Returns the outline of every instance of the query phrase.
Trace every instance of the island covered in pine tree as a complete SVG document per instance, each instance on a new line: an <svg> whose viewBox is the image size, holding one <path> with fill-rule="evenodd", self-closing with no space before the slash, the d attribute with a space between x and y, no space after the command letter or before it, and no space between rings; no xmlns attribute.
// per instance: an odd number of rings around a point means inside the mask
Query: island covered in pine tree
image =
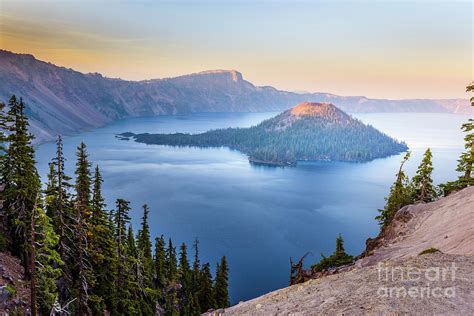
<svg viewBox="0 0 474 316"><path fill-rule="evenodd" d="M234 128L218 129L198 134L179 133L169 134L152 134L146 133L136 134L129 132L119 134L122 139L132 138L139 143L161 145L202 147L227 147L247 154L250 162L275 165L294 165L299 161L310 161L325 160L362 162L385 157L403 152L408 149L405 143L396 140L379 131L373 127L365 124L342 111L332 104L326 103L314 103L304 102L278 115L250 128Z"/></svg>

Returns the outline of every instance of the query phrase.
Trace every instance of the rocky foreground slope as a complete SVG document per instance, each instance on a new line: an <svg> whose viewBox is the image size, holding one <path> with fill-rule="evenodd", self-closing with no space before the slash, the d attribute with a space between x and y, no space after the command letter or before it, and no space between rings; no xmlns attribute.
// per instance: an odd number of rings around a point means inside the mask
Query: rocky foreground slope
<svg viewBox="0 0 474 316"><path fill-rule="evenodd" d="M19 259L6 252L0 252L0 315L15 314L11 312L16 310L21 311L30 304L30 291L28 287L28 282L24 280L23 268L22 267Z"/></svg>
<svg viewBox="0 0 474 316"><path fill-rule="evenodd" d="M51 140L57 134L70 134L83 130L101 126L113 120L130 117L149 116L168 114L182 114L196 112L256 112L285 110L298 103L308 101L334 103L345 112L429 112L452 113L474 113L467 100L458 99L442 100L425 100L421 99L403 100L393 100L371 99L357 96L346 97L323 93L306 93L302 94L278 90L272 87L258 87L243 79L242 75L234 70L225 70L209 71L172 78L138 81L131 81L107 78L97 73L84 74L77 71L38 60L31 55L14 53L0 50L0 101L7 102L12 93L25 99L33 133L37 136L37 141Z"/></svg>
<svg viewBox="0 0 474 316"><path fill-rule="evenodd" d="M367 256L357 261L353 266L344 268L338 273L272 292L252 300L240 303L228 309L216 311L210 314L219 315L311 315L334 314L348 315L369 314L410 314L431 315L435 314L474 315L474 187L470 187L432 203L406 206L398 212L391 226L375 240L369 241ZM425 254L419 254L429 248L433 248Z"/></svg>

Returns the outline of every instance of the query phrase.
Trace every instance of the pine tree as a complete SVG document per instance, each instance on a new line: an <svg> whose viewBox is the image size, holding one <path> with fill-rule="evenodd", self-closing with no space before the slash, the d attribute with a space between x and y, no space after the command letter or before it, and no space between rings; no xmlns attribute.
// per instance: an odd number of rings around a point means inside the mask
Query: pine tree
<svg viewBox="0 0 474 316"><path fill-rule="evenodd" d="M340 233L336 239L336 248L335 252L331 255L333 262L334 266L340 266L348 264L352 262L353 261L353 257L345 252L343 236Z"/></svg>
<svg viewBox="0 0 474 316"><path fill-rule="evenodd" d="M116 210L114 214L114 226L115 230L114 234L116 245L116 250L119 262L123 262L126 258L127 244L127 232L126 227L130 220L129 213L130 209L129 205L129 201L122 199L116 199ZM119 263L118 270L118 278L123 271L121 271L121 266ZM121 284L119 282L118 286Z"/></svg>
<svg viewBox="0 0 474 316"><path fill-rule="evenodd" d="M44 190L45 196L45 201L46 211L47 215L52 219L56 212L57 200L57 196L58 180L56 171L54 163L49 163L49 172L47 176L47 184L45 192Z"/></svg>
<svg viewBox="0 0 474 316"><path fill-rule="evenodd" d="M191 290L193 293L197 293L199 291L200 287L201 274L200 270L201 270L199 255L199 240L196 238L193 244L194 253L194 257L192 273L191 280ZM196 300L195 300L197 304L199 304L200 303Z"/></svg>
<svg viewBox="0 0 474 316"><path fill-rule="evenodd" d="M155 289L162 290L166 284L167 281L166 276L166 265L165 244L164 237L162 234L161 237L155 239L155 249L154 262L154 266L155 282L154 280Z"/></svg>
<svg viewBox="0 0 474 316"><path fill-rule="evenodd" d="M340 233L336 239L336 248L334 252L331 256L327 257L321 253L321 258L320 262L312 266L312 270L316 272L320 272L328 269L345 265L352 263L354 258L350 255L346 253L344 246L344 242L343 238Z"/></svg>
<svg viewBox="0 0 474 316"><path fill-rule="evenodd" d="M7 117L5 111L5 104L0 102L0 185L4 184L3 183L4 168L5 168L4 164L5 164L7 145ZM1 197L0 195L0 200L4 200Z"/></svg>
<svg viewBox="0 0 474 316"><path fill-rule="evenodd" d="M190 268L189 263L187 256L187 248L185 243L182 243L180 249L180 253L178 269L178 274L180 282L182 286L189 287Z"/></svg>
<svg viewBox="0 0 474 316"><path fill-rule="evenodd" d="M168 291L166 298L165 312L164 315L167 316L177 316L180 314L179 311L179 303L177 297L177 295L174 289L172 289Z"/></svg>
<svg viewBox="0 0 474 316"><path fill-rule="evenodd" d="M91 206L91 174L90 170L91 164L88 159L88 155L85 144L82 143L78 146L76 155L77 155L76 169L75 173L76 177L76 183L75 187L76 191L76 208L83 218L84 222L88 221L92 213Z"/></svg>
<svg viewBox="0 0 474 316"><path fill-rule="evenodd" d="M0 102L0 222L4 216L5 218L7 214L4 213L3 203L4 199L4 189L5 181L4 177L6 174L6 162L7 154L6 156L7 146L7 117L5 111L5 104Z"/></svg>
<svg viewBox="0 0 474 316"><path fill-rule="evenodd" d="M336 239L336 247L335 254L338 255L345 254L344 243L343 239L341 234L340 233Z"/></svg>
<svg viewBox="0 0 474 316"><path fill-rule="evenodd" d="M185 305L183 308L183 313L181 313L185 315L196 316L201 315L201 309L199 305L198 300L197 293L193 293L192 291L186 291L186 295L185 300L186 300Z"/></svg>
<svg viewBox="0 0 474 316"><path fill-rule="evenodd" d="M3 207L6 211L6 214L12 240L12 250L14 254L20 255L25 269L25 278L30 279L28 263L29 261L28 244L31 214L41 187L40 179L35 165L34 154L34 149L31 143L34 137L28 131L28 120L24 112L25 106L22 99L18 101L15 96L12 96L9 102L9 109L6 120L9 136L6 138L9 144L5 158L2 178L5 185L4 192L4 199Z"/></svg>
<svg viewBox="0 0 474 316"><path fill-rule="evenodd" d="M52 307L58 295L56 282L61 275L63 263L58 252L56 251L56 247L59 241L59 236L54 232L51 221L42 208L37 207L32 211L30 248L32 264L31 279L32 298L33 304L32 309L32 315L35 315L35 310L37 307L41 314L45 315L50 313Z"/></svg>
<svg viewBox="0 0 474 316"><path fill-rule="evenodd" d="M114 284L117 260L115 250L115 245L112 224L105 209L106 207L102 193L102 186L103 180L98 166L96 166L94 174L91 207L92 215L90 220L91 232L91 238L89 246L92 265L94 274L96 281L92 290L91 301L91 308L95 314L101 314L106 309L112 312L116 310L115 289Z"/></svg>
<svg viewBox="0 0 474 316"><path fill-rule="evenodd" d="M62 235L67 235L65 232L71 228L67 226L73 217L73 213L71 199L71 195L68 191L73 187L70 183L72 178L65 174L65 159L63 153L63 145L61 136L59 135L56 142L56 157L53 158L51 164L54 170L54 171L49 172L56 175L57 185L55 188L51 188L56 194L55 209L49 213L47 213L53 220L53 226L60 228L60 239Z"/></svg>
<svg viewBox="0 0 474 316"><path fill-rule="evenodd" d="M142 261L146 280L145 285L148 289L152 287L153 270L153 265L152 246L150 234L148 221L149 209L146 203L143 207L143 215L142 219L141 228L138 234L137 242L138 246L138 251L140 255L140 260Z"/></svg>
<svg viewBox="0 0 474 316"><path fill-rule="evenodd" d="M198 294L198 298L200 307L202 313L206 312L210 309L216 307L216 303L214 293L212 281L212 276L209 263L207 263L202 266L201 273L200 288Z"/></svg>
<svg viewBox="0 0 474 316"><path fill-rule="evenodd" d="M91 313L89 305L89 295L90 289L94 282L93 277L92 269L90 264L89 243L91 235L91 226L89 222L92 213L91 208L90 196L91 192L90 162L89 162L85 144L81 143L77 148L76 177L76 183L75 187L76 191L75 207L76 213L76 219L75 234L77 241L77 278L75 281L75 287L78 297L78 315L87 315Z"/></svg>
<svg viewBox="0 0 474 316"><path fill-rule="evenodd" d="M466 133L466 135L464 138L466 151L462 153L458 160L458 164L456 170L457 172L461 173L456 181L451 181L445 184L440 185L441 188L445 196L446 196L455 191L459 190L468 186L474 185L474 139L474 119L470 118L468 121L461 126L462 131ZM466 92L474 92L474 83L472 83L466 87ZM474 96L470 98L471 106L474 106Z"/></svg>
<svg viewBox="0 0 474 316"><path fill-rule="evenodd" d="M128 314L138 314L136 315L145 314L145 315L154 314L154 306L151 306L147 289L147 282L144 270L144 266L141 260L140 251L137 247L137 243L134 236L132 225L130 223L128 227L127 242L128 253L126 265L128 269L127 276L127 286L129 295L129 308Z"/></svg>
<svg viewBox="0 0 474 316"><path fill-rule="evenodd" d="M105 213L105 208L106 206L105 201L102 195L102 189L103 179L98 165L96 165L94 173L93 185L92 202L91 206L92 206L93 217L103 218Z"/></svg>
<svg viewBox="0 0 474 316"><path fill-rule="evenodd" d="M220 264L217 264L216 273L216 277L214 291L215 295L216 305L219 308L225 308L230 306L229 296L228 291L228 268L227 261L225 255L221 259Z"/></svg>
<svg viewBox="0 0 474 316"><path fill-rule="evenodd" d="M429 148L425 151L423 159L417 170L416 175L412 178L413 186L413 190L414 198L413 196L414 201L419 202L431 202L436 198L437 194L432 183L433 183L431 176L433 170L432 161L432 154Z"/></svg>
<svg viewBox="0 0 474 316"><path fill-rule="evenodd" d="M130 220L129 213L130 209L129 202L123 199L116 199L116 210L114 214L114 226L115 230L114 234L116 245L117 269L115 285L117 301L117 315L123 315L136 314L135 306L137 302L133 302L133 269L129 253L134 251L130 246L130 237L127 233L127 225Z"/></svg>
<svg viewBox="0 0 474 316"><path fill-rule="evenodd" d="M170 237L168 244L168 248L166 250L166 266L165 264L166 277L170 283L176 281L177 273L177 262L176 253L176 249L173 245Z"/></svg>
<svg viewBox="0 0 474 316"><path fill-rule="evenodd" d="M407 152L402 161L398 172L396 176L396 181L391 187L389 196L386 199L386 204L383 210L379 210L380 214L376 218L379 222L382 227L388 225L391 221L396 212L402 207L409 204L411 201L411 189L408 182L408 178L405 174L403 170L403 166L408 160L410 156L410 152Z"/></svg>
<svg viewBox="0 0 474 316"><path fill-rule="evenodd" d="M467 133L464 139L466 152L462 153L458 161L458 165L456 171L460 172L461 174L458 181L459 183L459 187L461 188L469 186L474 185L474 174L473 170L474 160L474 119L470 118L467 122L463 124L461 128L463 132ZM467 92L474 92L474 83L473 83L466 88ZM471 97L471 105L474 106L474 97Z"/></svg>
<svg viewBox="0 0 474 316"><path fill-rule="evenodd" d="M131 224L130 223L128 227L127 240L127 255L130 257L136 258L137 256L137 251L136 244L134 236L133 229Z"/></svg>
<svg viewBox="0 0 474 316"><path fill-rule="evenodd" d="M56 155L50 164L50 171L48 175L48 184L45 193L45 202L46 214L51 218L54 231L59 237L57 249L64 263L61 276L57 283L59 292L58 302L65 304L70 298L70 291L73 286L72 284L73 280L71 268L76 262L75 254L74 250L75 246L73 226L75 226L75 217L71 195L69 192L72 186L70 183L71 178L65 174L64 169L65 159L63 153L62 136L58 136L56 144L57 146Z"/></svg>
<svg viewBox="0 0 474 316"><path fill-rule="evenodd" d="M474 174L473 170L474 158L474 119L470 118L467 122L462 125L461 129L467 134L464 139L466 152L462 153L458 161L458 165L456 171L463 173L459 178L460 187L464 187L474 185ZM472 83L466 87L466 92L474 92L474 83ZM471 106L474 106L474 96L470 98Z"/></svg>

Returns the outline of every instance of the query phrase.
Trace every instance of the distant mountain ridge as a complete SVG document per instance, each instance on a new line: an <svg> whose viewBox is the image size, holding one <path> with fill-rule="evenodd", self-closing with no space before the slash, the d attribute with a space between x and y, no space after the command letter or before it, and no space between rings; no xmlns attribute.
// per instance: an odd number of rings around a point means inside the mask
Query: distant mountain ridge
<svg viewBox="0 0 474 316"><path fill-rule="evenodd" d="M127 140L131 137L136 141L147 144L198 147L226 147L239 151L248 155L250 161L254 163L284 166L296 165L298 161L330 160L363 162L396 154L408 150L406 144L397 141L345 113L332 104L304 102L274 117L248 128L230 128L213 130L198 134L186 134L182 133L168 134L151 134L147 133L137 134L129 132L123 133L117 137Z"/></svg>
<svg viewBox="0 0 474 316"><path fill-rule="evenodd" d="M26 103L32 131L37 137L37 142L51 140L58 134L71 134L83 130L102 126L113 120L130 117L182 114L197 112L256 112L285 110L298 103L308 101L333 103L345 112L415 112L474 113L467 100L458 99L448 100L380 100L361 97L345 97L324 93L297 93L278 90L272 87L258 87L243 79L242 74L235 70L222 70L208 71L171 78L134 81L107 78L97 73L86 74L35 59L32 55L11 53L0 49L0 101L7 102L12 94L23 97Z"/></svg>

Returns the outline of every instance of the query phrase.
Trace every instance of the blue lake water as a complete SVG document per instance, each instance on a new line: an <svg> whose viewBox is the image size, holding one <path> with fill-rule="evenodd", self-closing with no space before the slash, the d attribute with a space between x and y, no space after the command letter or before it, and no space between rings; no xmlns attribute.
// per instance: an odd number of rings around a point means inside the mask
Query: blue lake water
<svg viewBox="0 0 474 316"><path fill-rule="evenodd" d="M365 163L319 162L304 162L293 168L277 168L250 165L244 154L224 148L204 149L147 145L115 139L114 134L124 132L199 132L222 127L244 127L253 125L277 113L210 113L182 116L166 116L130 119L115 122L103 128L64 138L64 149L68 159L66 163L69 174L73 175L76 147L82 140L87 144L91 161L100 165L105 179L104 192L109 208L114 207L115 198L121 197L131 201L133 228L138 229L141 216L141 205L147 203L150 207L151 232L155 236L164 235L172 238L176 244L183 242L191 245L195 237L200 238L201 260L215 265L221 255L227 255L230 266L230 291L232 303L236 303L287 285L289 274L289 257L298 258L309 250L313 254L306 259L308 264L318 261L320 253L330 254L334 249L336 236L341 233L345 240L346 250L355 256L363 250L366 238L377 235L378 225L374 219L378 209L383 207L385 197L393 180L401 159L400 155ZM425 149L430 145L434 156L434 177L436 184L455 178L456 161L463 148L463 136L459 128L468 116L445 114L389 114L356 114L361 120L398 139L406 141L412 151L412 157L407 166L408 174L413 175ZM49 162L55 151L53 142L38 146L37 159L41 175L45 180Z"/></svg>

